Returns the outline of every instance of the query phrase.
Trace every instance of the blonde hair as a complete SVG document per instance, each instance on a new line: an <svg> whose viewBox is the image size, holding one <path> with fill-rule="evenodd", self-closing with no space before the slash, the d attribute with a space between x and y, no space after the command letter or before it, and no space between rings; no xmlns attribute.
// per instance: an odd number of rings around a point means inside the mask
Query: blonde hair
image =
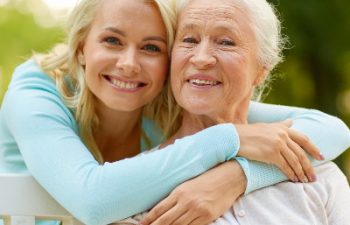
<svg viewBox="0 0 350 225"><path fill-rule="evenodd" d="M257 41L258 49L258 60L264 68L270 72L275 68L275 66L283 60L282 51L286 43L287 39L281 35L281 26L274 7L265 0L236 0L247 12L250 19L254 34ZM170 85L168 85L168 102L167 104L169 109L172 108L167 117L168 124L164 124L163 128L165 132L166 137L169 137L175 133L181 126L182 114L182 109L176 102L170 89ZM259 101L261 98L265 88L270 80L266 78L254 91L253 99ZM174 4L177 18L182 11L192 0L175 0L175 6Z"/></svg>
<svg viewBox="0 0 350 225"><path fill-rule="evenodd" d="M48 54L42 55L35 55L34 57L42 69L50 75L55 81L57 88L61 95L65 105L73 111L79 127L80 135L85 144L98 162L103 163L103 158L99 149L93 136L93 131L98 125L99 121L95 111L95 97L86 85L84 68L79 62L79 51L85 40L89 32L94 19L99 8L104 0L80 0L72 11L67 21L67 39L65 44L60 44L53 48ZM153 4L158 8L167 31L167 41L169 53L170 54L174 36L174 32L175 16L172 3L168 0L140 0L147 4ZM154 107L158 107L161 103L155 100Z"/></svg>

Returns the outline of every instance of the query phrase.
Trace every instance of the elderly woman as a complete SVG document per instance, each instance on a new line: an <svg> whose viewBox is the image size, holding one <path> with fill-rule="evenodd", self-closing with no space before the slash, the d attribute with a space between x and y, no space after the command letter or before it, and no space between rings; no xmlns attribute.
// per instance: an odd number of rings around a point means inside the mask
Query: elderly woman
<svg viewBox="0 0 350 225"><path fill-rule="evenodd" d="M248 107L257 87L262 85L271 71L280 60L280 52L283 45L283 40L280 35L279 22L271 6L264 0L247 1L243 0L199 0L185 1L178 0L177 4L179 16L176 36L172 53L171 74L171 87L176 101L183 109L176 116L182 120L173 119L182 123L169 125L176 132L169 130L170 137L161 147L174 143L176 139L189 135L216 124L227 122L238 124L246 124L248 116ZM192 211L184 211L182 205L188 204L189 200L183 199L180 193L187 189L200 187L202 183L197 179L186 182L160 203L140 222L144 224L189 224L193 225L208 224L222 214L225 210L229 209L224 216L219 219L213 224L350 224L350 215L346 212L350 207L350 190L345 177L334 164L329 163L320 166L317 170L319 181L309 184L286 182L254 192L239 199L233 206L225 208L232 199L227 199L221 208L217 208L206 216L200 216ZM196 200L199 205L211 199Z"/></svg>

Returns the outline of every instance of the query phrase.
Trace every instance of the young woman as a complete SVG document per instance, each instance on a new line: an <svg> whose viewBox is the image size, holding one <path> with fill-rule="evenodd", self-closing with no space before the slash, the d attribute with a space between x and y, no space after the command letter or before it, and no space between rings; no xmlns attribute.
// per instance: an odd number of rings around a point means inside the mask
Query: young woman
<svg viewBox="0 0 350 225"><path fill-rule="evenodd" d="M135 214L150 208L171 192L177 185L206 171L213 167L234 157L245 149L255 149L266 146L260 150L270 156L299 155L295 164L290 165L286 160L274 162L292 179L313 180L313 171L309 161L305 161L304 149L318 159L322 158L312 143L304 138L307 134L328 160L340 154L347 147L348 130L340 120L316 111L255 104L251 112L256 121L276 122L289 118L293 119L293 128L305 132L301 134L291 129L289 122L266 125L271 133L262 133L258 125L235 126L231 124L217 125L180 140L161 151L136 156L139 152L159 143L162 137L153 121L143 116L144 106L150 107L155 113L163 101L154 99L164 97L160 93L168 72L168 62L173 36L174 15L171 4L165 0L146 1L140 0L82 0L72 12L68 26L67 44L56 48L48 54L37 56L17 68L3 102L0 114L0 167L2 172L29 172L60 204L85 224L106 224ZM271 180L261 185L259 176L254 176L262 170L269 171L271 167L253 163L245 167L247 179L236 162L236 167L229 171L232 187L240 187L234 190L237 197L244 191L247 182L247 192L279 181L274 175L280 176L280 172L269 172ZM277 143L285 143L279 154L269 153L270 148L279 149ZM261 139L251 139L251 134L257 134ZM151 119L164 118L159 113ZM319 130L326 130L315 138ZM224 174L228 173L227 168L223 169ZM265 107L270 109L266 115ZM291 148L288 143L294 143Z"/></svg>

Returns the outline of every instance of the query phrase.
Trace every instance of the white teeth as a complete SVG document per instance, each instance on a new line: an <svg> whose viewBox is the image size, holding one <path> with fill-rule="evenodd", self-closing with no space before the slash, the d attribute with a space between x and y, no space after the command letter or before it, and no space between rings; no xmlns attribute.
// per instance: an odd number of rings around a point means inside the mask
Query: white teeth
<svg viewBox="0 0 350 225"><path fill-rule="evenodd" d="M203 86L204 85L208 85L213 86L218 84L220 82L216 81L205 80L197 79L190 79L189 81L190 83L195 85L199 85Z"/></svg>
<svg viewBox="0 0 350 225"><path fill-rule="evenodd" d="M120 88L127 89L133 89L137 88L138 84L133 82L125 82L118 80L112 78L111 81L113 84L114 85Z"/></svg>

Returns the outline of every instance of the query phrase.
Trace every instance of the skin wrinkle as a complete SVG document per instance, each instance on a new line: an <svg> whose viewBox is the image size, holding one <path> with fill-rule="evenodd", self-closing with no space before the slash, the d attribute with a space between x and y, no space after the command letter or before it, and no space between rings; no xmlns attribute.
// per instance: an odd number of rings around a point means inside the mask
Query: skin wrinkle
<svg viewBox="0 0 350 225"><path fill-rule="evenodd" d="M214 7L207 10L197 4L195 8L192 1L181 13L186 13L186 20L182 21L178 21L179 23L178 33L176 39L177 46L174 49L182 48L182 54L190 56L196 52L206 58L215 58L215 67L203 71L215 77L216 80L224 84L232 82L233 77L237 77L234 87L245 86L245 81L239 78L241 76L240 72L228 69L223 65L231 62L237 66L245 64L247 59L251 57L258 61L258 56L250 52L257 52L257 49L255 36L250 28L251 21L248 17L247 12L240 7L236 7L234 4L230 4L231 7ZM217 123L235 120L235 121L246 122L243 115L246 113L234 109L243 102L248 102L252 95L248 92L242 93L245 97L241 98L240 100L236 99L236 95L232 95L232 91L235 92L234 88L230 85L224 85L222 96L220 97L221 105L234 105L230 110L224 110L218 115L213 111L210 117ZM196 95L186 95L187 102L195 102L200 105L206 105L207 98L200 98ZM217 41L222 39L225 36L236 44L229 47L220 45ZM188 45L188 43L182 43L186 37L194 38L199 44ZM187 75L197 72L191 67L186 73ZM180 86L186 87L186 80L182 78ZM224 77L222 72L227 73ZM207 120L204 115L204 120ZM225 62L224 64L219 62Z"/></svg>
<svg viewBox="0 0 350 225"><path fill-rule="evenodd" d="M185 7L181 14L186 10L192 10L185 15L190 20L192 20L192 22L178 27L178 31L182 31L177 36L182 37L185 32L197 30L198 32L198 24L202 24L204 20L216 20L220 17L222 24L223 22L222 29L228 29L227 31L231 33L234 31L235 41L243 42L243 44L248 44L243 48L248 49L252 43L256 42L256 39L254 31L253 34L254 40L249 40L249 44L247 40L241 40L246 38L241 34L242 27L238 26L238 22L235 16L233 19L232 15L237 14L243 14L248 15L242 19L247 19L247 23L253 25L248 10L244 8L245 7L240 5L232 3L227 3L227 7L220 7L220 6L213 8L209 9L202 7L191 8L191 5ZM219 31L219 27L215 28ZM230 8L230 11L227 9Z"/></svg>
<svg viewBox="0 0 350 225"><path fill-rule="evenodd" d="M198 20L200 21L203 17L204 16L209 16L210 13L213 20L214 18L215 20L215 15L219 15L223 18L229 17L230 12L220 12L221 9L226 9L230 7L231 7L232 11L236 11L247 15L248 16L244 19L248 19L250 24L254 31L254 35L255 39L257 39L258 43L264 42L264 40L258 40L258 38L255 33L260 31L256 26L256 25L253 21L253 17L254 11L251 7L247 7L247 3L244 1L236 1L236 0L227 3L227 7L221 7L219 6L214 8L208 9L204 7L197 7L198 15ZM258 48L258 58L261 63L267 68L269 68L269 67L266 62L262 59L262 49ZM190 1L189 0L190 4L184 7L181 11L181 14L187 7L191 7L189 5L196 1ZM241 34L237 34L240 36L241 38ZM237 30L239 29L234 29Z"/></svg>

